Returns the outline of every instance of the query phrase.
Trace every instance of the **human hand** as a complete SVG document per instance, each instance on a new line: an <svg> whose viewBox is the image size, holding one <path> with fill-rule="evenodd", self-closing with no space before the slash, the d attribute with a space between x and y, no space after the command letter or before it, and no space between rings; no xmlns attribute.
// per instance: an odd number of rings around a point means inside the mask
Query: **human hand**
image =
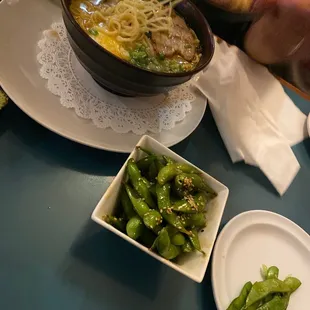
<svg viewBox="0 0 310 310"><path fill-rule="evenodd" d="M283 61L300 60L310 59L310 0L254 0L252 7L252 11L261 14L261 18L255 23L251 27L245 38L245 46L250 55L262 62L267 63L274 63Z"/></svg>

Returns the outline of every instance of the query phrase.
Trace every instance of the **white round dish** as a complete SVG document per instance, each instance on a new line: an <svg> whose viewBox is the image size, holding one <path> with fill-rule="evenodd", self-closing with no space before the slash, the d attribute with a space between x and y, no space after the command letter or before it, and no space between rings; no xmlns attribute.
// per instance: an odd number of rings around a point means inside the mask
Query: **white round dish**
<svg viewBox="0 0 310 310"><path fill-rule="evenodd" d="M117 133L110 129L99 129L90 121L79 118L74 111L61 106L59 98L48 91L45 86L47 82L39 76L39 65L36 60L37 50L37 43L41 36L43 30L47 29L52 23L61 20L61 9L55 0L29 0L10 3L0 0L0 35L1 39L0 58L0 84L14 102L28 115L42 125L60 135L77 142L96 148L119 152L131 152L133 148L141 137L132 133L122 134ZM206 100L199 96L192 104L192 109L188 116L171 130L151 135L156 140L169 147L183 140L194 131L202 119L206 106Z"/></svg>
<svg viewBox="0 0 310 310"><path fill-rule="evenodd" d="M309 137L310 135L310 115L309 113L307 120L307 126Z"/></svg>
<svg viewBox="0 0 310 310"><path fill-rule="evenodd" d="M242 287L247 281L261 281L260 267L264 264L268 266L275 265L280 269L279 279L284 279L287 275L292 275L300 279L302 283L301 287L292 295L288 310L299 310L309 308L310 276L310 238L308 234L293 222L286 218L278 214L266 211L250 211L241 214L232 219L221 232L214 249L212 265L212 283L214 296L218 310L226 310L232 300L239 295Z"/></svg>

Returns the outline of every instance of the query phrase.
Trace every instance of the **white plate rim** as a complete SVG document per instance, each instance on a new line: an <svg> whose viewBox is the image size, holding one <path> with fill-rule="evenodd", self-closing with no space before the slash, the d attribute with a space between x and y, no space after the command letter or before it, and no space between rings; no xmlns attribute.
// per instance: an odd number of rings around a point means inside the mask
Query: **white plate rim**
<svg viewBox="0 0 310 310"><path fill-rule="evenodd" d="M124 134L114 132L111 128L103 129L99 129L90 121L78 118L74 111L61 112L68 109L61 106L59 102L59 97L51 94L46 88L47 81L40 77L38 72L39 66L35 60L36 56L33 45L39 40L42 30L46 29L54 22L61 19L61 10L51 2L36 0L27 0L28 4L34 6L42 16L40 16L40 20L33 21L33 27L23 27L31 30L30 47L25 45L23 53L27 59L27 65L31 67L31 72L25 72L33 79L32 83L36 84L33 88L29 88L28 77L18 68L23 67L24 63L19 58L14 71L8 68L8 64L3 65L8 59L0 57L1 66L0 75L0 84L3 89L17 106L25 113L41 125L59 135L76 142L92 147L109 151L125 153L130 153L138 141L143 136L135 135L132 132ZM154 138L168 147L170 147L182 141L190 135L197 127L200 123L204 115L208 101L202 95L198 94L196 99L192 104L192 109L187 117L183 121L176 124L174 128L168 131L164 130L157 134L149 134ZM33 15L25 15L25 1L19 2L11 6L4 1L0 2L0 6L5 17L0 24L5 23L9 18L18 20L21 13L24 19ZM36 110L34 106L38 105L38 101L58 104L57 113L64 113L61 118L50 117L44 108ZM16 61L15 54L3 51L1 55L8 55L5 57L10 57L10 64L12 63L12 59ZM7 49L11 49L16 46L8 40L3 46L3 50ZM74 132L74 128L79 126L84 130L82 134ZM41 91L36 95L31 95L31 92L35 92L39 86ZM27 86L22 85L27 80ZM18 75L22 75L22 77L14 78ZM69 119L68 113L72 114ZM31 29L35 27L35 32ZM7 70L12 71L8 74ZM27 13L32 10L26 10ZM29 93L25 95L26 90ZM43 84L45 88L43 91Z"/></svg>
<svg viewBox="0 0 310 310"><path fill-rule="evenodd" d="M211 277L213 294L217 309L221 310L221 305L219 289L219 282L217 279L216 272L220 263L221 259L219 251L221 246L225 241L226 234L228 233L241 218L251 215L261 214L267 216L271 216L275 219L277 219L282 222L281 229L290 228L294 230L299 234L300 238L290 230L286 229L287 232L292 235L300 241L303 245L306 241L308 250L310 250L310 235L303 229L298 225L291 220L284 216L277 213L265 210L250 210L239 214L232 218L224 227L221 231L218 237L213 251ZM242 229L237 229L233 236L229 236L229 239L233 239L240 231L247 227L258 224L259 222L249 223L245 224ZM274 226L279 227L276 223L267 223L270 224L274 224ZM305 240L299 240L303 238Z"/></svg>
<svg viewBox="0 0 310 310"><path fill-rule="evenodd" d="M27 115L32 119L45 128L67 139L83 145L91 147L96 149L108 151L113 152L126 153L130 153L133 149L135 144L131 147L126 148L118 147L104 146L90 140L83 139L73 136L67 132L62 130L56 126L53 126L41 120L40 117L35 114L30 112L26 104L14 99L15 97L14 92L11 92L10 87L6 87L6 83L2 83L0 80L0 85L1 87L9 97L11 101L23 111ZM201 122L204 116L206 110L207 104L207 100L203 98L204 102L199 103L204 105L201 108L201 117L197 118L196 122L188 132L182 138L178 138L174 140L169 143L163 143L167 147L171 147L183 141L194 132ZM132 133L123 133L123 134L114 132L116 134L123 135L124 139L126 139L126 135ZM150 135L148 131L147 133L140 135L136 135L138 141L142 136L146 134ZM160 136L165 133L166 129L157 134ZM192 106L197 103L197 99L192 102ZM101 128L102 131L109 130L110 128L105 129ZM157 139L158 141L162 143L161 140ZM187 113L192 113L192 109L191 111ZM153 138L154 136L152 133L151 135ZM73 110L72 113L76 113Z"/></svg>

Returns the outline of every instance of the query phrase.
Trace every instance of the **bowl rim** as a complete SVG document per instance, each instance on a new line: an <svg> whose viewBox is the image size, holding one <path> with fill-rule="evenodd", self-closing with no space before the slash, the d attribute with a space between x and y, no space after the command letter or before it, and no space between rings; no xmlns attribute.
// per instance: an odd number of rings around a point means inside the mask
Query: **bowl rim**
<svg viewBox="0 0 310 310"><path fill-rule="evenodd" d="M199 14L201 18L204 22L204 26L206 27L209 34L211 50L210 55L207 61L200 65L196 66L193 70L185 72L176 73L172 73L158 72L145 69L134 65L125 60L124 60L110 52L90 37L82 28L77 22L73 16L70 10L68 3L71 3L72 0L67 1L65 0L61 0L63 11L67 16L72 24L87 41L102 52L106 54L130 68L157 76L166 77L183 77L192 76L197 73L203 70L211 61L214 55L215 51L215 45L214 36L212 32L211 28L208 22L205 17L195 4L191 0L186 0L195 10Z"/></svg>
<svg viewBox="0 0 310 310"><path fill-rule="evenodd" d="M215 1L209 0L202 0L202 4L200 5L207 7L209 11L210 14L215 14L217 15L217 19L221 21L233 24L236 23L242 23L253 22L258 16L258 14L254 12L249 12L231 11L219 5L217 5Z"/></svg>

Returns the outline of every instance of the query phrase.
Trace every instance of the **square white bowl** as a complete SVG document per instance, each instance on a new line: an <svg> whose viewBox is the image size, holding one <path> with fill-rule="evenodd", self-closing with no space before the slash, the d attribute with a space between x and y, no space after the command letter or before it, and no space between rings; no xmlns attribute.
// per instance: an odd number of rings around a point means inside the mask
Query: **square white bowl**
<svg viewBox="0 0 310 310"><path fill-rule="evenodd" d="M206 215L207 221L207 226L199 233L199 237L202 249L206 254L205 256L198 252L185 254L178 258L176 263L168 261L150 250L146 247L138 242L132 239L103 220L103 216L107 214L113 214L114 208L117 206L119 193L121 188L124 175L128 159L131 158L137 160L144 156L143 152L135 148L129 156L127 160L102 197L92 214L91 218L97 223L116 234L163 263L199 283L203 280L208 264L215 241L229 192L228 188L197 167L196 168L201 172L204 179L213 189L217 193L217 197L208 203L206 207L207 211ZM193 165L160 143L148 136L143 136L137 145L146 148L159 155L167 155L177 161Z"/></svg>

